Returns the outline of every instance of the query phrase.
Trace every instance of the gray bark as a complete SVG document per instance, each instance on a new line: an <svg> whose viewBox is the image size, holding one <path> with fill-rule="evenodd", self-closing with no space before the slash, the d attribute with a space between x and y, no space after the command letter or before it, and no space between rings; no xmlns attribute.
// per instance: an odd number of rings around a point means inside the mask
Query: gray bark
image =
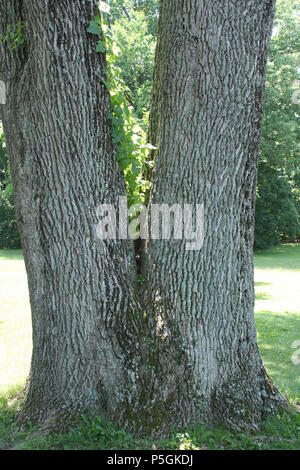
<svg viewBox="0 0 300 470"><path fill-rule="evenodd" d="M155 372L148 401L154 401L158 426L187 425L200 420L215 424L220 422L231 427L256 427L267 414L284 401L267 376L257 344L254 315L253 243L257 163L263 112L267 53L272 27L275 5L274 0L220 1L182 0L175 1L162 0L161 4L149 133L149 141L158 147L150 203L205 204L205 241L201 251L185 251L185 241L149 241L145 248L143 272L146 279L145 302L154 333Z"/></svg>
<svg viewBox="0 0 300 470"><path fill-rule="evenodd" d="M105 56L96 53L96 37L87 33L89 22L96 12L96 1L71 1L33 0L24 2L16 1L1 2L0 34L4 34L8 24L14 24L19 20L25 22L27 39L25 48L11 52L6 44L1 45L1 78L7 85L7 104L1 107L1 116L4 126L14 185L16 214L23 248L28 278L32 315L33 337L33 355L23 418L39 421L54 422L62 415L72 415L83 412L106 414L111 417L125 409L130 391L135 388L133 364L136 345L133 328L128 328L131 312L136 311L135 294L136 268L132 243L127 241L96 242L94 226L97 222L96 209L100 203L114 203L120 195L126 195L124 182L117 163L111 141L109 118L109 95L103 83L105 76Z"/></svg>

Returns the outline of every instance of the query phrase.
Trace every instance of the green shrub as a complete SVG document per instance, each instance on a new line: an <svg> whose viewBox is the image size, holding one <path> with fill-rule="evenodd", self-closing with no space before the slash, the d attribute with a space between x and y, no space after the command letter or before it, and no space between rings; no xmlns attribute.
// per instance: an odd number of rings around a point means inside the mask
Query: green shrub
<svg viewBox="0 0 300 470"><path fill-rule="evenodd" d="M0 198L0 248L20 248L21 245L17 227L14 208L13 204L6 199L1 195Z"/></svg>
<svg viewBox="0 0 300 470"><path fill-rule="evenodd" d="M300 233L300 219L296 204L295 198L290 183L277 170L264 163L260 163L259 167L256 212L255 237L255 248L263 249L279 243L281 241L294 241Z"/></svg>

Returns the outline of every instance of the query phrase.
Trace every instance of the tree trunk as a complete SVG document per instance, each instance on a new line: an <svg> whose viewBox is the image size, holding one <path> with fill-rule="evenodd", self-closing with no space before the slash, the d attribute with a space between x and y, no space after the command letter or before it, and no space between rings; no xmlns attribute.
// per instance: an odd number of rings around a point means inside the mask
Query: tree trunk
<svg viewBox="0 0 300 470"><path fill-rule="evenodd" d="M268 377L258 349L254 319L254 282L253 255L254 223L257 165L263 112L267 51L271 34L275 5L274 0L224 1L181 0L176 1L162 0L161 4L150 122L150 142L158 147L150 204L204 204L204 245L200 251L186 251L186 241L150 240L146 245L143 270L146 281L145 304L149 313L149 323L153 325L153 359L155 372L147 401L155 404L151 411L157 427L183 426L202 421L216 424L220 422L231 427L257 427L267 413L283 403L283 399Z"/></svg>
<svg viewBox="0 0 300 470"><path fill-rule="evenodd" d="M148 241L143 255L144 289L142 310L137 299L136 268L132 243L124 240L96 241L97 205L117 202L117 196L125 194L125 186L118 167L110 137L108 93L103 83L105 76L105 57L96 53L96 39L86 31L95 11L96 0L1 2L0 34L4 34L8 25L25 22L27 40L25 46L13 51L1 43L0 79L6 82L7 100L1 111L14 183L16 211L28 276L33 328L33 355L23 418L52 424L64 417L80 413L98 413L140 431L166 434L172 426L180 427L202 421L240 427L258 425L266 413L282 403L282 398L267 377L257 346L254 321L253 256L252 250L257 159L262 115L266 56L275 2L264 0L234 1L162 0L150 130L151 139L158 147L151 203L203 203L205 208L205 241L201 251L185 251L185 241Z"/></svg>
<svg viewBox="0 0 300 470"><path fill-rule="evenodd" d="M137 311L135 300L136 269L132 242L108 240L104 243L96 240L97 207L100 203L115 203L119 195L125 195L125 185L118 166L112 144L109 120L109 96L103 81L105 77L105 55L96 53L96 37L87 33L89 22L96 13L96 0L58 2L52 0L15 1L1 2L0 17L1 34L5 34L8 24L25 23L26 45L12 52L6 43L1 45L1 79L7 84L7 104L1 107L1 116L4 126L14 185L16 214L26 263L32 313L33 349L30 377L23 417L36 421L54 423L64 415L72 416L77 413L101 413L121 420L135 386L135 331L130 325L132 312Z"/></svg>

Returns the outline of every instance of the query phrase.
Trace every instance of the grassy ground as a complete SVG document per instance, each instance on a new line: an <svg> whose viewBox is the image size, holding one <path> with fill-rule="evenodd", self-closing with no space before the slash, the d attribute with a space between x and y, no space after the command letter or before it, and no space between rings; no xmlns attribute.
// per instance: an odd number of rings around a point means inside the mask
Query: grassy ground
<svg viewBox="0 0 300 470"><path fill-rule="evenodd" d="M20 250L14 250L4 251L0 250L0 358L0 393L6 393L13 386L23 384L28 374L31 354L31 330L30 311L26 276L22 253Z"/></svg>
<svg viewBox="0 0 300 470"><path fill-rule="evenodd" d="M257 253L255 257L256 315L256 322L258 333L258 339L261 352L268 371L275 383L291 400L300 402L300 365L294 365L291 358L294 352L293 343L300 339L300 245L282 245L269 250Z"/></svg>
<svg viewBox="0 0 300 470"><path fill-rule="evenodd" d="M38 429L17 430L15 419L15 415L21 403L15 398L22 387L29 370L31 346L31 332L29 304L24 265L21 251L0 251L0 444L0 448L31 449L123 449L210 449L300 449L300 415L292 414L284 414L267 421L260 432L249 434L228 432L222 429L210 430L200 425L196 428L182 433L174 432L167 441L137 440L123 430L117 430L112 424L96 419L91 422L84 420L66 435L56 434L43 436ZM260 348L269 373L278 387L295 403L300 403L300 364L293 364L292 356L296 351L292 344L300 338L300 245L283 245L273 249L257 253L255 257L256 305L256 321Z"/></svg>

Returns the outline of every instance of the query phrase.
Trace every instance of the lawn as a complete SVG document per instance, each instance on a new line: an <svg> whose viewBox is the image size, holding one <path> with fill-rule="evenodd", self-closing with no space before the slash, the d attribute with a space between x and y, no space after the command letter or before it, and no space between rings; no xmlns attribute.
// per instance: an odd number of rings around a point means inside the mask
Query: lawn
<svg viewBox="0 0 300 470"><path fill-rule="evenodd" d="M292 400L300 403L300 364L296 365L292 361L292 356L295 351L293 343L300 340L300 245L282 245L269 250L256 253L255 260L256 318L259 345L267 370L277 386Z"/></svg>
<svg viewBox="0 0 300 470"><path fill-rule="evenodd" d="M42 437L38 430L17 430L15 422L15 413L20 403L14 398L23 385L29 370L31 347L31 330L29 302L24 264L21 251L13 250L0 250L0 444L0 448L51 449L92 449L136 449L147 448L188 449L230 449L300 449L300 424L299 415L286 414L267 421L262 432L252 434L228 432L222 429L211 430L200 425L196 428L182 433L174 432L167 441L155 442L151 439L137 440L123 430L117 430L112 424L96 419L91 422L85 420L65 435L55 434ZM259 345L267 370L277 386L295 403L300 403L300 364L293 363L292 356L297 350L293 347L294 342L300 339L300 245L281 245L272 249L255 253L256 319Z"/></svg>

